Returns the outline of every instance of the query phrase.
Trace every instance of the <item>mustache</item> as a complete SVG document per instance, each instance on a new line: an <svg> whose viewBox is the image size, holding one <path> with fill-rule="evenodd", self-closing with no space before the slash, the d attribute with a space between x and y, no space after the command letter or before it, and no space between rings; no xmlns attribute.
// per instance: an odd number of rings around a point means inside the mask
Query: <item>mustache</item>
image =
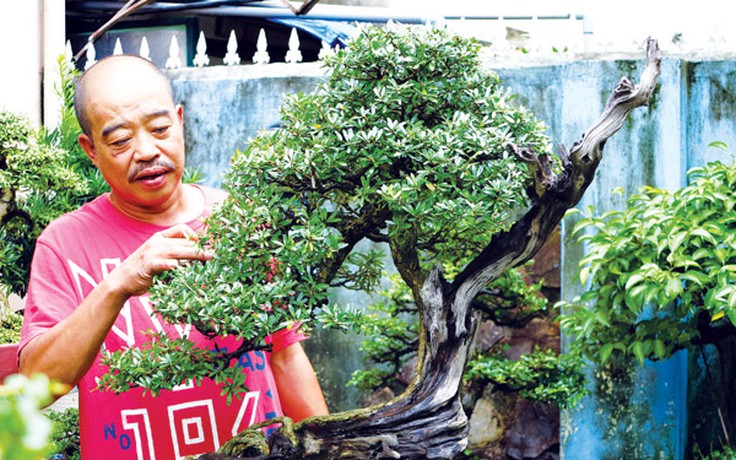
<svg viewBox="0 0 736 460"><path fill-rule="evenodd" d="M163 168L169 171L175 169L175 166L173 162L165 158L157 158L150 161L145 162L137 163L132 170L128 173L128 180L132 181L142 172L148 169L155 168Z"/></svg>

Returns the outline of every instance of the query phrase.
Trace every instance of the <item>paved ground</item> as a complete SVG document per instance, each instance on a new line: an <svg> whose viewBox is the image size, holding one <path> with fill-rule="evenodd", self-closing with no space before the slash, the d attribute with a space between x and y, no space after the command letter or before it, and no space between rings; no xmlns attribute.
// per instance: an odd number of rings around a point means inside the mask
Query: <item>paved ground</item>
<svg viewBox="0 0 736 460"><path fill-rule="evenodd" d="M76 387L66 395L59 399L50 406L43 410L45 411L62 411L70 407L78 408L78 392Z"/></svg>

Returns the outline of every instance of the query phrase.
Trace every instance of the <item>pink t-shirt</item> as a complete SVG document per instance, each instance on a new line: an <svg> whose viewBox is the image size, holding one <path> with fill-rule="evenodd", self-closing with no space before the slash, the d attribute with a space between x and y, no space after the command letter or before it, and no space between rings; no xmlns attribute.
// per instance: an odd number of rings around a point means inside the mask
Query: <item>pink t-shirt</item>
<svg viewBox="0 0 736 460"><path fill-rule="evenodd" d="M117 460L138 459L168 460L217 450L222 444L244 428L282 414L268 352L252 351L241 356L238 363L244 370L249 391L228 405L219 386L209 379L198 386L190 383L154 397L137 388L119 395L96 389L96 379L107 372L98 359L79 383L80 427L82 458L86 460L111 459ZM112 206L106 194L60 218L47 227L37 242L31 271L20 350L32 339L68 316L101 280L154 233L164 228L130 219ZM189 325L170 325L153 315L147 295L128 299L103 346L110 351L141 345L147 341L146 331L163 331L173 337L187 336L201 346L211 348L213 344ZM304 335L295 330L282 330L269 337L275 352L304 339ZM189 225L196 231L203 229L202 221L213 204L225 197L223 192L201 186L209 210ZM234 337L218 342L219 347L237 347Z"/></svg>

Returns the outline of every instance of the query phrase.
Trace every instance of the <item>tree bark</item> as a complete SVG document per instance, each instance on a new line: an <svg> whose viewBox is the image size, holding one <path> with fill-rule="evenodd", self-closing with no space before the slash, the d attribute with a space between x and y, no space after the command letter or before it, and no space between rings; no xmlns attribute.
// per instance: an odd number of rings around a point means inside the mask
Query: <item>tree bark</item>
<svg viewBox="0 0 736 460"><path fill-rule="evenodd" d="M600 118L569 151L561 154L562 170L554 174L548 157L512 146L514 154L532 165L535 175L533 203L527 213L507 231L494 235L485 249L450 283L444 279L438 266L431 271L415 296L421 315L422 328L418 360L414 380L405 393L387 404L310 419L292 426L288 420L270 437L268 451L264 452L265 440L253 429L245 432L225 444L218 453L202 457L212 459L250 458L287 459L451 459L463 451L467 444L468 423L460 401L459 388L478 321L471 305L479 291L508 268L521 264L532 257L559 223L568 209L576 205L593 179L606 140L618 131L632 110L648 103L660 74L660 56L657 42L650 39L647 44L646 64L638 87L623 78L611 95Z"/></svg>

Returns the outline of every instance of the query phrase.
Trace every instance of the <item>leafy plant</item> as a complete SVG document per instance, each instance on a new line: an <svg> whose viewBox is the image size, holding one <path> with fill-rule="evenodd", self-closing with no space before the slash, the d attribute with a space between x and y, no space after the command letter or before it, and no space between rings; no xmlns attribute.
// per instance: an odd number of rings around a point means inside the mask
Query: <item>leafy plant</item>
<svg viewBox="0 0 736 460"><path fill-rule="evenodd" d="M22 324L22 316L13 312L8 312L5 316L0 315L0 344L16 343L20 341L20 332Z"/></svg>
<svg viewBox="0 0 736 460"><path fill-rule="evenodd" d="M353 251L363 238L386 245L404 281L414 286L431 265L462 266L488 242L490 235L510 227L510 217L528 205L527 188L533 182L527 165L508 150L510 143L527 146L538 152L550 151L543 125L512 102L513 97L495 74L480 67L478 43L434 29L418 28L387 30L373 28L365 30L350 46L325 60L330 76L312 94L289 97L281 110L282 128L262 133L250 142L247 150L236 154L224 184L231 196L209 219L209 232L202 240L218 254L211 263L186 265L158 279L151 291L156 310L168 321L189 323L211 338L231 333L243 339L241 349L218 355L220 362L229 363L235 354L262 346L264 336L284 327L310 327L315 322L335 327L359 327L360 315L329 303L328 290L337 286L374 292L378 287L383 262L378 254ZM196 379L206 375L233 383L232 390L240 383L233 368L212 365L211 358L192 350L178 352L180 345L158 337L146 353L128 352L105 355L114 375L104 386L123 392L131 381L154 389L169 388L181 382L180 375L172 377L165 371L185 367ZM154 355L173 364L154 374L144 363Z"/></svg>
<svg viewBox="0 0 736 460"><path fill-rule="evenodd" d="M53 455L50 457L53 459L58 457L64 460L80 460L81 456L80 449L79 416L79 409L71 407L61 411L49 411L47 414L52 423L52 428L51 439Z"/></svg>
<svg viewBox="0 0 736 460"><path fill-rule="evenodd" d="M637 194L629 198L625 209L594 216L592 208L583 213L574 230L579 241L587 245L587 254L581 262L581 282L587 286L586 292L572 302L559 304L563 312L560 326L570 335L571 352L584 354L601 367L614 363L666 359L681 349L691 350L702 357L706 384L714 403L724 448L728 448L733 430L727 411L733 411L733 404L720 393L734 385L723 363L716 373L707 359L706 346L713 345L714 357L721 358L729 340L736 336L736 191L736 163L713 162L688 171L688 185L673 193L653 187L645 187ZM723 454L714 451L711 458L730 458L728 449ZM715 143L711 146L727 149L724 143Z"/></svg>
<svg viewBox="0 0 736 460"><path fill-rule="evenodd" d="M58 89L65 102L61 112L61 125L52 131L42 129L36 132L24 117L8 112L0 112L0 188L7 208L0 218L0 282L11 292L23 296L26 292L31 261L36 239L48 223L97 195L100 190L99 181L91 180L96 177L92 163L76 145L76 135L80 132L71 107L74 72L73 67L60 57L59 62L63 82Z"/></svg>
<svg viewBox="0 0 736 460"><path fill-rule="evenodd" d="M715 343L732 334L736 323L736 286L734 282L736 270L736 165L715 162L688 172L689 185L673 193L653 187L646 187L629 199L625 211L609 211L598 217L592 215L593 210L583 213L574 230L580 242L587 245L587 254L581 262L581 282L589 287L575 302L560 305L567 311L560 323L571 336L573 345L595 361L605 362L614 354L635 358L640 362L667 358L677 351L706 343Z"/></svg>
<svg viewBox="0 0 736 460"><path fill-rule="evenodd" d="M20 375L15 375L8 377L0 388L0 458L7 460L22 460L42 458L51 452L48 440L51 432L51 422L41 413L40 408L51 401L50 381L45 376L39 374L30 379Z"/></svg>
<svg viewBox="0 0 736 460"><path fill-rule="evenodd" d="M712 450L709 454L705 455L697 450L696 450L694 459L695 458L699 460L733 460L736 456L736 449L729 447L725 447L720 450Z"/></svg>

